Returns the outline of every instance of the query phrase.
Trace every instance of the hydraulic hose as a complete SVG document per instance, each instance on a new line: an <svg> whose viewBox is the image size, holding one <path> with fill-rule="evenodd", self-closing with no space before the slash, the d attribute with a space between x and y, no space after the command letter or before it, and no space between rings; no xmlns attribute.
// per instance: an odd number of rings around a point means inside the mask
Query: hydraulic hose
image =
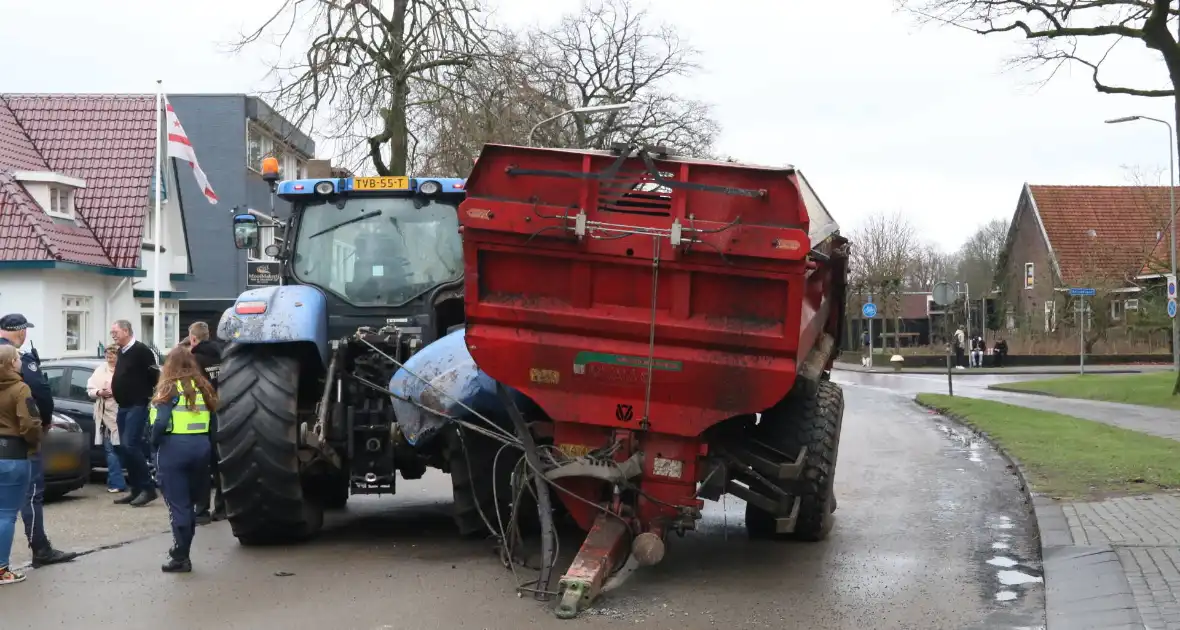
<svg viewBox="0 0 1180 630"><path fill-rule="evenodd" d="M541 566L538 581L538 591L534 594L535 600L546 601L550 598L547 592L554 559L553 556L556 534L555 526L553 521L549 488L543 476L541 463L533 437L522 414L504 385L497 381L497 395L511 417L519 440L523 444L524 456L535 474L533 475L541 528Z"/></svg>

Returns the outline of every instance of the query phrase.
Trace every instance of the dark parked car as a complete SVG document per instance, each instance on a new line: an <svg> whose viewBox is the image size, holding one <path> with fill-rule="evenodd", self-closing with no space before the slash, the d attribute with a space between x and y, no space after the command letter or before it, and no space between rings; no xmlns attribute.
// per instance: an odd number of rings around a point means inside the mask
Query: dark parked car
<svg viewBox="0 0 1180 630"><path fill-rule="evenodd" d="M91 465L91 441L80 425L65 414L55 412L52 425L42 444L41 455L44 468L46 484L44 495L47 500L58 498L74 490L80 489L88 482L92 472Z"/></svg>
<svg viewBox="0 0 1180 630"><path fill-rule="evenodd" d="M103 363L105 359L91 358L50 360L43 362L40 367L48 379L53 394L55 411L75 421L86 435L88 440L90 465L105 472L107 462L105 452L101 444L93 445L96 428L93 415L93 400L88 397L86 384L95 369Z"/></svg>

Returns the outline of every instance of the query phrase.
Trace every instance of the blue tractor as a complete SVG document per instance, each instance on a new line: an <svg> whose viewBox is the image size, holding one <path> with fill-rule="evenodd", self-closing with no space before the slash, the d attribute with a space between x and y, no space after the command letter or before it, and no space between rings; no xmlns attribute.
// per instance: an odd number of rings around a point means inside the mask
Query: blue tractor
<svg viewBox="0 0 1180 630"><path fill-rule="evenodd" d="M484 514L495 505L489 484L472 485L473 472L492 468L495 448L474 445L447 431L427 445L409 442L398 427L387 386L400 364L429 344L451 333L463 335L463 257L456 206L464 197L464 179L392 177L332 177L280 181L276 163L263 166L273 194L292 203L291 217L277 225L282 237L266 249L277 261L278 285L246 290L222 316L217 334L227 342L219 375L220 406L217 449L228 519L238 541L247 545L297 541L313 537L322 527L324 510L342 508L351 494L393 494L396 474L418 480L430 466L451 473L456 503L455 518L462 534L486 532ZM254 213L234 216L234 244L242 250L258 247L260 225Z"/></svg>

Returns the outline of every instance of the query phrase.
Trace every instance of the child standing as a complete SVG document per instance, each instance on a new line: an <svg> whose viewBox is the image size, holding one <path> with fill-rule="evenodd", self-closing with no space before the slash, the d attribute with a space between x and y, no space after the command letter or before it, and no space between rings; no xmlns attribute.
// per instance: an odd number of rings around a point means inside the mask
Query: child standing
<svg viewBox="0 0 1180 630"><path fill-rule="evenodd" d="M38 448L42 434L40 415L29 388L22 380L20 355L16 347L3 344L0 348L0 585L11 584L25 580L24 574L10 570L9 565L17 515L25 502L31 477L29 454Z"/></svg>

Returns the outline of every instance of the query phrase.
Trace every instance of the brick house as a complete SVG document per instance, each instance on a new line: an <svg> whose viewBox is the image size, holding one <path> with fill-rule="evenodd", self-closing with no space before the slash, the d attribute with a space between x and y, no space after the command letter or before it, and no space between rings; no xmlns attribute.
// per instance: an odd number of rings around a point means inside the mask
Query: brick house
<svg viewBox="0 0 1180 630"><path fill-rule="evenodd" d="M1138 309L1138 295L1144 288L1136 281L1153 251L1165 242L1170 208L1167 187L1112 186L1052 186L1024 184L997 267L996 286L999 294L1001 327L1044 332L1055 331L1060 323L1073 318L1067 290L1071 287L1095 288L1104 324L1115 325L1126 320L1126 311Z"/></svg>
<svg viewBox="0 0 1180 630"><path fill-rule="evenodd" d="M22 312L35 326L28 335L43 359L95 355L100 345L109 342L109 324L118 318L132 321L137 338L150 343L154 333L152 254L160 244L163 283L161 293L165 349L179 341L178 294L171 283L189 273L188 254L180 200L176 194L176 177L172 159L164 162L163 244L154 243L154 172L158 127L155 95L44 95L0 94L0 312Z"/></svg>

